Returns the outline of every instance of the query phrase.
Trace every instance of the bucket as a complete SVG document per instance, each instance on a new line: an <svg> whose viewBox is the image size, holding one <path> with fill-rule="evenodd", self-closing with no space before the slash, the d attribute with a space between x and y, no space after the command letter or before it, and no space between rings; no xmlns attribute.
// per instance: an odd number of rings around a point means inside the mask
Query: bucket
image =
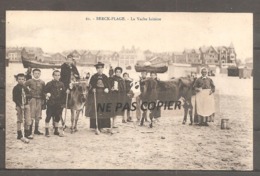
<svg viewBox="0 0 260 176"><path fill-rule="evenodd" d="M221 119L221 129L230 129L229 124L229 119Z"/></svg>

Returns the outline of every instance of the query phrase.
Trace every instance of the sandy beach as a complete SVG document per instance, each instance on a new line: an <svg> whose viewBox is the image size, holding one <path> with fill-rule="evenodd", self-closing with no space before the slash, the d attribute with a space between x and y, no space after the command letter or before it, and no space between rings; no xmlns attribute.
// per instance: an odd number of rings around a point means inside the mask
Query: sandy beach
<svg viewBox="0 0 260 176"><path fill-rule="evenodd" d="M93 130L89 129L89 118L81 114L78 126L79 131L73 134L66 130L65 137L54 136L52 130L50 139L43 136L36 136L28 145L16 139L16 116L15 105L12 101L12 90L16 83L13 74L26 71L21 64L11 64L6 70L6 168L11 169L92 169L157 169L161 170L165 169L172 170L253 170L253 78L249 79L240 79L237 77L228 77L225 75L219 75L212 78L216 86L217 90L215 94L216 106L216 111L215 121L207 127L202 127L194 125L182 125L183 115L183 109L179 110L168 110L162 111L162 116L159 122L154 123L154 128L148 128L148 122L142 127L138 126L135 116L133 116L134 122L130 123L122 124L120 119L118 119L118 132L112 135L108 133L103 133L99 135L95 135ZM231 130L221 130L220 125L223 118L228 118ZM46 82L50 81L52 70L42 70L42 79ZM44 132L44 128L46 113L47 112L43 111L40 123L40 131ZM70 113L65 124L70 125ZM166 79L159 74L158 77L162 79ZM133 75L137 78L139 75Z"/></svg>

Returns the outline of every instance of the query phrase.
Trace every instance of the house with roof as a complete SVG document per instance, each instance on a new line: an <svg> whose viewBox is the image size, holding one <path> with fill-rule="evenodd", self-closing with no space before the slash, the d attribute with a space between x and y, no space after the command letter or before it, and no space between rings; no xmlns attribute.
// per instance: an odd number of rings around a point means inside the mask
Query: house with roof
<svg viewBox="0 0 260 176"><path fill-rule="evenodd" d="M216 48L212 46L203 46L199 48L201 55L202 64L213 65L219 65L218 54L218 52Z"/></svg>
<svg viewBox="0 0 260 176"><path fill-rule="evenodd" d="M77 61L78 65L84 65L84 66L86 65L91 66L92 64L92 66L98 62L97 59L97 54L101 51L95 50L88 50L90 51L85 51L81 56L79 60Z"/></svg>
<svg viewBox="0 0 260 176"><path fill-rule="evenodd" d="M44 53L42 49L38 47L24 47L21 52L21 56L28 60L35 60L39 61L41 59L41 55Z"/></svg>
<svg viewBox="0 0 260 176"><path fill-rule="evenodd" d="M146 50L142 53L144 53L145 58L147 61L151 59L154 55L154 53L149 50Z"/></svg>
<svg viewBox="0 0 260 176"><path fill-rule="evenodd" d="M132 47L131 49L127 49L123 46L121 50L119 51L118 66L122 67L133 66L134 66L138 58L138 52L140 51L133 46Z"/></svg>
<svg viewBox="0 0 260 176"><path fill-rule="evenodd" d="M67 57L73 57L71 58L78 62L78 59L79 61L81 56L80 53L76 50L74 50L68 54Z"/></svg>
<svg viewBox="0 0 260 176"><path fill-rule="evenodd" d="M9 62L19 62L23 61L21 59L21 52L22 48L16 47L8 47L10 48L6 48L6 59L9 59Z"/></svg>
<svg viewBox="0 0 260 176"><path fill-rule="evenodd" d="M201 64L201 59L200 54L201 56L200 50L196 49L184 49L183 54L185 58L186 63L191 64Z"/></svg>
<svg viewBox="0 0 260 176"><path fill-rule="evenodd" d="M59 53L55 53L51 55L52 61L49 62L52 63L56 63L57 64L64 63L66 59L66 56L62 55L64 54Z"/></svg>
<svg viewBox="0 0 260 176"><path fill-rule="evenodd" d="M186 62L186 58L184 54L182 53L184 52L173 52L172 55L172 63L178 63L185 64Z"/></svg>
<svg viewBox="0 0 260 176"><path fill-rule="evenodd" d="M233 43L231 43L229 47L225 46L222 46L216 47L218 51L219 55L219 56L218 60L219 58L220 67L224 68L230 66L234 66L236 65L237 55L234 48Z"/></svg>

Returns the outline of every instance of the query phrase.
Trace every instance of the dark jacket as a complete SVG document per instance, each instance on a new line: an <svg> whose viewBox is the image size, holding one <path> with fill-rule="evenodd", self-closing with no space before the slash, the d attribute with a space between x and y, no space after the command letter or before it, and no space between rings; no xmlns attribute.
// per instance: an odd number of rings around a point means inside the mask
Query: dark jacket
<svg viewBox="0 0 260 176"><path fill-rule="evenodd" d="M91 86L91 90L93 90L93 88L98 88L98 83L97 85L98 80L102 80L103 84L104 84L104 88L108 88L110 92L110 90L111 88L109 79L108 78L105 74L100 75L97 73L95 74L91 77L90 82L89 82Z"/></svg>
<svg viewBox="0 0 260 176"><path fill-rule="evenodd" d="M79 75L80 76L77 68L74 64L70 64L70 65L66 63L65 63L61 65L61 76L60 81L63 82L64 85L66 89L69 89L69 85L71 81L71 74L76 75L76 77L75 75L76 79L79 79Z"/></svg>
<svg viewBox="0 0 260 176"><path fill-rule="evenodd" d="M47 105L58 105L58 106L62 104L63 100L63 99L66 95L66 93L64 85L61 81L51 80L53 81L51 81L46 84L44 92L45 94L50 93L51 95L47 101Z"/></svg>
<svg viewBox="0 0 260 176"><path fill-rule="evenodd" d="M22 105L22 89L24 89L25 96L25 100L24 105L28 104L28 103L31 98L30 93L27 87L23 85L17 84L13 89L13 101L15 102L16 106L17 106L21 107Z"/></svg>

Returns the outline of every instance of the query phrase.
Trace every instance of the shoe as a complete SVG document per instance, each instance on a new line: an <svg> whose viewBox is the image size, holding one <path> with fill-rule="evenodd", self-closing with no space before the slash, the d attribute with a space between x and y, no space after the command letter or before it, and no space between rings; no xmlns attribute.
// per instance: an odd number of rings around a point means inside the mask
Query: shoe
<svg viewBox="0 0 260 176"><path fill-rule="evenodd" d="M58 127L55 127L54 135L60 135L59 130L58 132Z"/></svg>
<svg viewBox="0 0 260 176"><path fill-rule="evenodd" d="M122 123L127 123L126 120L122 120Z"/></svg>
<svg viewBox="0 0 260 176"><path fill-rule="evenodd" d="M19 140L23 138L23 135L21 130L17 131L17 139L19 139Z"/></svg>
<svg viewBox="0 0 260 176"><path fill-rule="evenodd" d="M33 139L33 137L34 136L30 135L30 130L24 130L24 135L25 133L24 137L28 139Z"/></svg>
<svg viewBox="0 0 260 176"><path fill-rule="evenodd" d="M113 126L112 128L119 128L117 126Z"/></svg>
<svg viewBox="0 0 260 176"><path fill-rule="evenodd" d="M50 137L49 130L48 128L45 128L45 135L46 137Z"/></svg>
<svg viewBox="0 0 260 176"><path fill-rule="evenodd" d="M134 122L130 119L132 118L128 119L127 118L127 122Z"/></svg>
<svg viewBox="0 0 260 176"><path fill-rule="evenodd" d="M43 135L43 133L38 130L38 126L35 126L34 134L39 135Z"/></svg>
<svg viewBox="0 0 260 176"><path fill-rule="evenodd" d="M32 125L31 123L29 130L29 135L32 135Z"/></svg>

